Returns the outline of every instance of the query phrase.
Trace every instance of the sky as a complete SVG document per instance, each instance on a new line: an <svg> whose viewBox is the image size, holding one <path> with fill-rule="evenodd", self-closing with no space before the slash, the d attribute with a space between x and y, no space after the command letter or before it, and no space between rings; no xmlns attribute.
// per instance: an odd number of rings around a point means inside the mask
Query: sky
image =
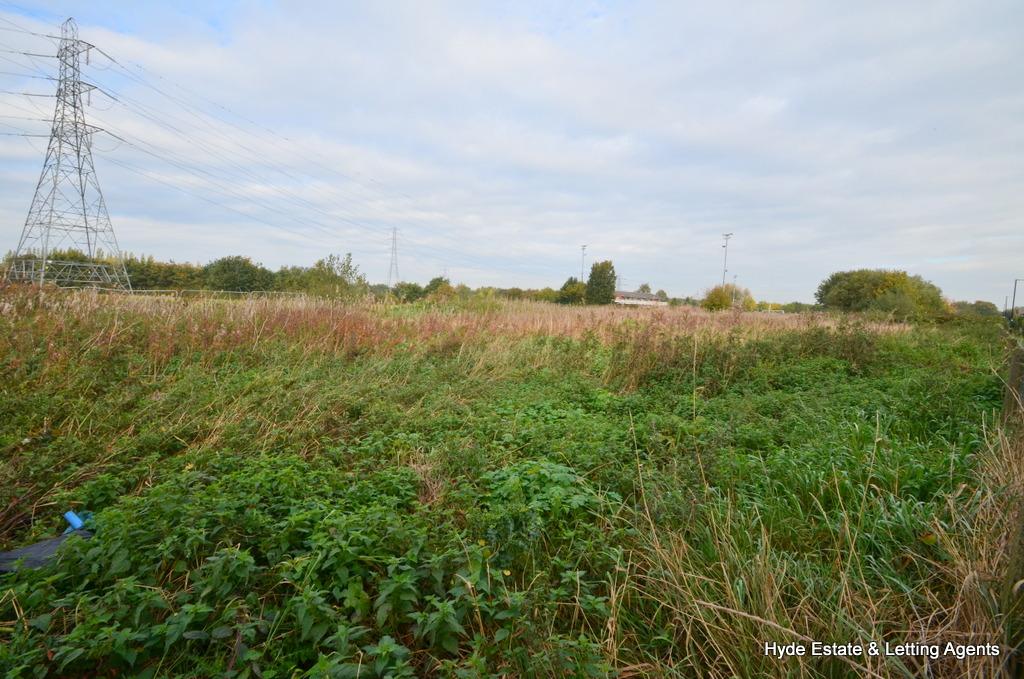
<svg viewBox="0 0 1024 679"><path fill-rule="evenodd" d="M696 296L723 279L723 233L731 233L726 278L750 289L759 300L810 302L820 281L834 271L861 268L903 269L935 282L949 298L1003 303L1024 270L1024 10L1019 0L963 2L515 2L147 2L0 2L0 91L0 149L0 251L15 248L41 167L47 138L15 135L48 133L54 98L20 95L54 93L55 59L21 54L55 54L56 41L21 31L56 35L64 18L74 15L82 37L114 59L93 51L81 77L97 86L86 105L86 120L110 132L93 135L95 167L123 251L197 263L239 253L270 267L308 265L329 253L349 253L373 282L388 277L392 231L396 228L400 279L424 282L437 274L473 286L558 287L584 265L610 258L626 290L647 283L674 296Z"/></svg>

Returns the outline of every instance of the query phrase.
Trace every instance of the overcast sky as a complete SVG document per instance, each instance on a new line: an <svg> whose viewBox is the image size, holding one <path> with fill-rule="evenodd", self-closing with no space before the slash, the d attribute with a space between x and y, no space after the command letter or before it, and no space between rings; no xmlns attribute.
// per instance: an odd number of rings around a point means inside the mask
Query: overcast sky
<svg viewBox="0 0 1024 679"><path fill-rule="evenodd" d="M722 232L731 232L728 272L761 299L811 301L817 284L832 271L864 267L903 268L938 284L949 298L1003 302L1015 278L1024 275L1024 6L1019 0L962 2L535 2L497 3L443 2L26 2L0 6L0 90L52 94L54 82L24 75L55 75L55 60L10 52L55 53L54 41L18 32L18 27L52 35L67 15L79 20L81 36L119 61L92 53L82 75L118 98L94 92L86 117L131 143L98 134L94 143L97 170L122 249L182 262L242 253L269 266L308 264L330 252L350 252L373 282L387 278L391 228L397 227L401 278L423 282L440 272L469 285L557 286L580 271L580 244L587 244L587 263L611 258L627 289L644 282L678 296L696 295L722 279ZM0 136L0 249L14 249L41 167L46 138ZM0 131L47 133L47 123L20 119L52 115L53 98L0 94Z"/></svg>

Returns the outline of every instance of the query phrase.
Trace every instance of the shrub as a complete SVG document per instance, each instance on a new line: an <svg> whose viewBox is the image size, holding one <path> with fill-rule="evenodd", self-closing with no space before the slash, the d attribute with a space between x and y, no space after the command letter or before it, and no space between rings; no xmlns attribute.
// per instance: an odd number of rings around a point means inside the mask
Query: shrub
<svg viewBox="0 0 1024 679"><path fill-rule="evenodd" d="M877 310L889 313L900 319L915 318L937 315L946 312L946 305L942 298L940 289L931 283L923 280L920 276L911 276L904 271L874 270L863 269L834 273L821 283L816 293L816 299L828 309L851 311Z"/></svg>

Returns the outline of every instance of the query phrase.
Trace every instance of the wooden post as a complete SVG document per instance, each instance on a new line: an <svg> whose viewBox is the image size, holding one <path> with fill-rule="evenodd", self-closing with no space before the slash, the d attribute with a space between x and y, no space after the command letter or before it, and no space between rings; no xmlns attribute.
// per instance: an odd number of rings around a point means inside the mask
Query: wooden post
<svg viewBox="0 0 1024 679"><path fill-rule="evenodd" d="M1003 422L1009 422L1013 415L1021 412L1024 395L1024 346L1015 339L1010 353L1007 380L1004 392L1003 413Z"/></svg>

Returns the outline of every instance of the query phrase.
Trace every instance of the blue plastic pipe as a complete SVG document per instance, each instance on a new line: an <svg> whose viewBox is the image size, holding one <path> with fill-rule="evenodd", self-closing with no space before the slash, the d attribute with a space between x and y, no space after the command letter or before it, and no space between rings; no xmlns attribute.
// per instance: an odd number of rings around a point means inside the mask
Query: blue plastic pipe
<svg viewBox="0 0 1024 679"><path fill-rule="evenodd" d="M73 511L69 510L70 511L65 512L63 516L70 525L72 529L77 530L81 528L84 524L83 520Z"/></svg>

